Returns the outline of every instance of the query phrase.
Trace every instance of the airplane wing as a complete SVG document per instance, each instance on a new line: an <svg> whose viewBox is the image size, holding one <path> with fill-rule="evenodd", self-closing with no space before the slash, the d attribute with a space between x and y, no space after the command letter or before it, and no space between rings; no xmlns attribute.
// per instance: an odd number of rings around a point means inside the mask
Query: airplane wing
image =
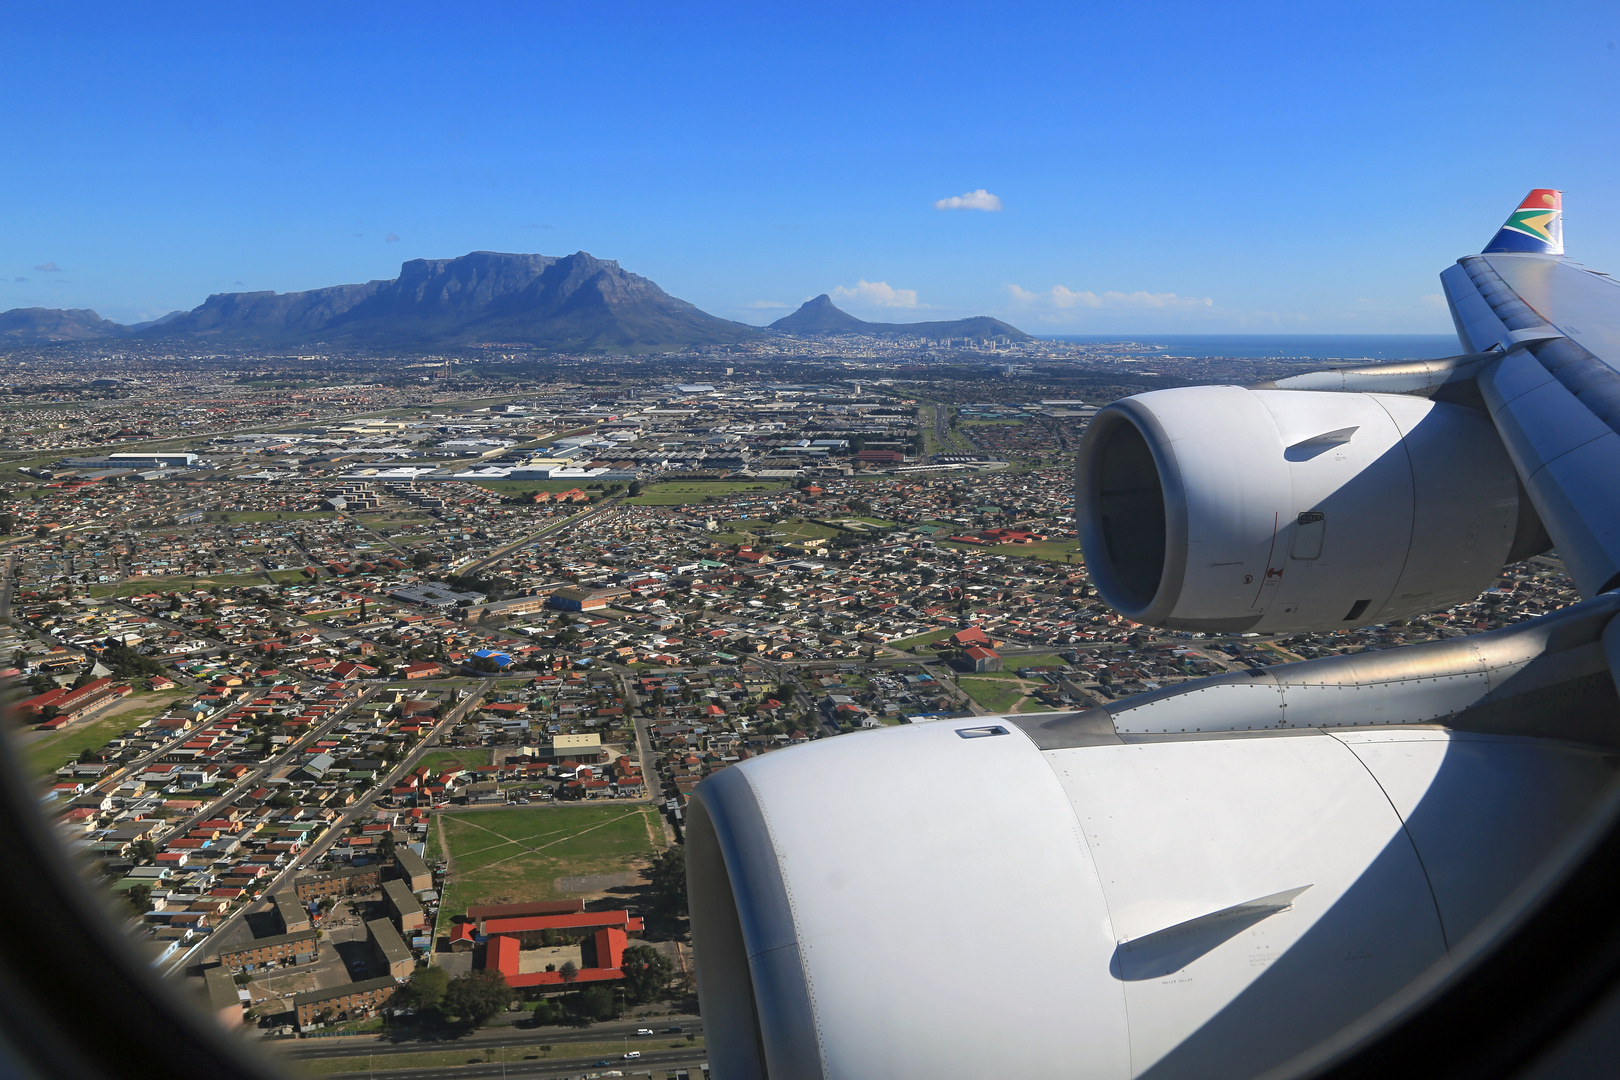
<svg viewBox="0 0 1620 1080"><path fill-rule="evenodd" d="M1563 258L1560 192L1539 189L1530 194L1481 255L1463 258L1440 275L1461 339L1477 350L1493 350L1503 355L1480 372L1478 386L1505 447L1568 568L1584 595L1594 596L1620 583L1620 433L1620 282Z"/></svg>
<svg viewBox="0 0 1620 1080"><path fill-rule="evenodd" d="M1053 1076L1119 1079L1256 1075L1305 1054L1489 932L1490 918L1605 798L1620 737L1613 676L1618 534L1620 294L1611 280L1563 259L1559 193L1536 190L1486 248L1442 274L1465 353L1447 360L1320 372L1255 387L1190 387L1129 397L1098 412L1077 455L1077 518L1093 583L1131 621L1207 636L1320 631L1386 623L1474 600L1507 565L1556 546L1587 601L1492 633L1230 673L1071 712L941 720L816 742L726 767L694 789L686 816L689 896L700 992L714 1076L787 1078Z"/></svg>

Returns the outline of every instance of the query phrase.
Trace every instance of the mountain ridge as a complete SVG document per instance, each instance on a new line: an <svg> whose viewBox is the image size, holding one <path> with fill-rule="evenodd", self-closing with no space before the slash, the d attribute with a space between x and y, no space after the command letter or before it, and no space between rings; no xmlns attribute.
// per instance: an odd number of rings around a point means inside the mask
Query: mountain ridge
<svg viewBox="0 0 1620 1080"><path fill-rule="evenodd" d="M51 344L119 338L156 341L193 341L224 346L281 347L320 344L407 350L460 345L509 344L566 352L655 352L695 345L728 344L762 338L761 329L719 318L665 292L653 281L582 251L564 257L480 251L449 259L418 259L404 262L397 277L288 293L261 291L213 294L195 308L127 327L112 322L89 310L15 309L0 314L0 343Z"/></svg>
<svg viewBox="0 0 1620 1080"><path fill-rule="evenodd" d="M406 260L397 277L286 293L258 291L213 294L195 308L127 326L115 323L88 309L19 308L0 313L0 345L49 345L111 340L192 342L227 347L294 347L328 345L407 351L451 346L510 345L560 352L625 353L670 351L693 345L718 345L762 340L769 332L807 337L855 334L893 337L1030 339L1023 331L992 317L910 323L870 323L840 310L825 293L764 329L720 318L669 294L651 280L583 251L564 256L477 251L453 258Z"/></svg>
<svg viewBox="0 0 1620 1080"><path fill-rule="evenodd" d="M56 309L32 307L11 309L0 313L0 343L17 344L55 344L88 341L129 336L132 329L105 319L91 309Z"/></svg>
<svg viewBox="0 0 1620 1080"><path fill-rule="evenodd" d="M1030 335L1000 320L987 316L977 316L956 320L903 323L879 323L862 320L836 307L828 294L824 293L807 301L796 311L770 324L769 329L790 335L815 337L842 334L867 334L877 336L918 336L928 338L986 338L1005 337L1014 340L1030 340Z"/></svg>
<svg viewBox="0 0 1620 1080"><path fill-rule="evenodd" d="M665 292L651 280L624 270L616 261L598 259L583 251L563 257L480 251L450 259L416 259L403 263L398 278L281 294L269 292L215 294L193 310L144 333L157 337L190 337L260 345L316 342L393 348L488 343L512 343L566 351L605 352L655 351L688 345L733 343L758 337L758 329L715 317Z"/></svg>

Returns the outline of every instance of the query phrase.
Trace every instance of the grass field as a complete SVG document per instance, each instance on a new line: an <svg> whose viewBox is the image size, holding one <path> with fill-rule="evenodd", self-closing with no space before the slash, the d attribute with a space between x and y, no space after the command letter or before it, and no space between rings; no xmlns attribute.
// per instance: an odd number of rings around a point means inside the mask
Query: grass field
<svg viewBox="0 0 1620 1080"><path fill-rule="evenodd" d="M949 637L957 631L953 628L943 628L923 634L889 642L887 647L904 651L920 645L929 645Z"/></svg>
<svg viewBox="0 0 1620 1080"><path fill-rule="evenodd" d="M89 588L90 597L116 597L121 598L155 592L188 591L215 586L263 585L267 583L266 575L261 573L247 574L222 574L205 577L161 576L143 577L114 584L94 585Z"/></svg>
<svg viewBox="0 0 1620 1080"><path fill-rule="evenodd" d="M1015 669L1052 666L1061 667L1067 666L1068 662L1058 655L1054 654L1039 654L1026 657L1010 657L1003 660L1006 666Z"/></svg>
<svg viewBox="0 0 1620 1080"><path fill-rule="evenodd" d="M97 749L118 734L163 711L172 702L188 696L190 691L140 691L133 693L109 709L107 713L88 722L26 742L22 750L29 769L34 775L47 776L69 760L75 760L84 749Z"/></svg>
<svg viewBox="0 0 1620 1080"><path fill-rule="evenodd" d="M480 1049L469 1046L458 1049L382 1055L371 1057L352 1056L287 1060L291 1068L307 1075L328 1075L350 1073L368 1073L375 1069L390 1071L449 1067L474 1064L519 1063L529 1060L560 1060L610 1059L618 1066L626 1046L644 1051L676 1049L700 1049L706 1044L702 1035L690 1042L684 1039L654 1038L592 1042L562 1042L547 1044L543 1035L537 1035L533 1045L487 1047ZM624 1062L625 1067L640 1063ZM541 1050L549 1045L550 1051Z"/></svg>
<svg viewBox="0 0 1620 1080"><path fill-rule="evenodd" d="M418 764L426 766L434 773L449 767L473 768L491 763L492 750L484 748L458 748L453 750L437 751L425 754Z"/></svg>
<svg viewBox="0 0 1620 1080"><path fill-rule="evenodd" d="M1044 541L1027 544L1011 544L987 546L953 543L946 541L937 541L937 545L962 550L973 550L989 554L1028 558L1035 558L1058 563L1067 563L1078 566L1083 561L1079 541Z"/></svg>
<svg viewBox="0 0 1620 1080"><path fill-rule="evenodd" d="M720 523L720 530L711 537L717 542L754 542L753 532L760 529L773 534L769 539L768 543L786 543L798 541L825 539L842 534L843 530L819 522L800 519L787 519L774 524L762 518L728 520Z"/></svg>
<svg viewBox="0 0 1620 1080"><path fill-rule="evenodd" d="M611 805L537 806L438 815L430 829L430 853L436 853L442 835L449 848L451 873L445 889L440 931L448 933L449 919L472 904L548 900L581 893L559 891L556 882L561 877L627 872L662 846L662 829L652 810L644 805Z"/></svg>
<svg viewBox="0 0 1620 1080"><path fill-rule="evenodd" d="M981 706L993 712L1004 713L1010 710L1025 695L1018 683L1000 679L977 677L962 677L957 680L959 687Z"/></svg>
<svg viewBox="0 0 1620 1080"><path fill-rule="evenodd" d="M981 673L975 677L1014 680L1020 679L1016 671L1023 668L1056 666L1063 666L1068 663L1056 654L1043 654L1027 657L1004 657L1004 667L1002 671Z"/></svg>
<svg viewBox="0 0 1620 1080"><path fill-rule="evenodd" d="M781 491L785 485L771 482L697 481L678 481L647 486L642 495L623 500L626 504L670 506L700 504L706 495L721 497L740 493Z"/></svg>

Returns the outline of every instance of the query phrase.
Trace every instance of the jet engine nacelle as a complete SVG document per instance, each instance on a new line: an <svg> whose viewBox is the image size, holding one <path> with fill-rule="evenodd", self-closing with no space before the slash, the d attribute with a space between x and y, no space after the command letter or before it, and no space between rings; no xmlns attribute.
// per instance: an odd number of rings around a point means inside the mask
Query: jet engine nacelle
<svg viewBox="0 0 1620 1080"><path fill-rule="evenodd" d="M1213 386L1158 391L1123 399L1097 412L1082 443L1077 464L1077 518L1089 572L1103 599L1132 621L1175 629L1209 632L1293 632L1352 627L1432 611L1470 600L1489 587L1503 565L1546 549L1548 541L1489 418L1470 408L1405 395L1266 390Z"/></svg>

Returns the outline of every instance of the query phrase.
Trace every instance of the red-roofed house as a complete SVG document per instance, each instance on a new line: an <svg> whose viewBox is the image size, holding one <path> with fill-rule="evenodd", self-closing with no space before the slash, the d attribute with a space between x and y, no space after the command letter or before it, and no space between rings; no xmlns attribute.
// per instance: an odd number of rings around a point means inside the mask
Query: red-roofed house
<svg viewBox="0 0 1620 1080"><path fill-rule="evenodd" d="M990 672L1002 670L1003 663L1001 657L994 650L987 647L973 646L965 650L965 656L972 665L975 672Z"/></svg>
<svg viewBox="0 0 1620 1080"><path fill-rule="evenodd" d="M449 940L449 949L454 952L462 952L471 951L476 943L473 924L469 922L453 924Z"/></svg>

